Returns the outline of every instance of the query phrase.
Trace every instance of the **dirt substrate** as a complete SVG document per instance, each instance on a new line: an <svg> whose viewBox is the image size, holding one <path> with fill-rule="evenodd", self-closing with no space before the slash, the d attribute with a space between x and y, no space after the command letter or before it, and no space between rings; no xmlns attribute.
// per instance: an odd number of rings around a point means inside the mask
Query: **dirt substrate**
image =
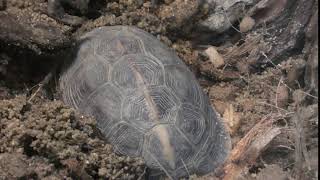
<svg viewBox="0 0 320 180"><path fill-rule="evenodd" d="M62 50L72 42L72 38L80 35L96 27L108 25L135 25L155 35L163 42L174 49L195 74L204 90L209 96L214 107L221 114L229 128L232 138L233 147L261 120L267 117L275 117L272 126L281 128L281 133L272 140L253 162L248 163L238 179L318 179L318 105L317 90L310 90L312 82L317 82L313 73L318 71L309 59L318 59L312 35L312 18L305 31L306 35L303 40L303 46L287 52L276 57L276 63L265 53L270 51L270 55L275 54L272 50L278 39L272 36L273 30L272 23L258 26L247 33L240 33L235 29L239 27L237 23L233 27L221 34L195 33L194 23L208 16L208 6L198 4L196 0L185 2L181 0L163 2L161 6L153 9L149 1L116 0L108 1L91 1L86 23L79 27L71 27L60 23L45 14L48 1L40 0L35 1L7 0L6 8L2 8L0 1L0 83L0 179L140 179L145 175L145 167L141 159L135 159L116 155L112 150L112 146L104 142L95 127L95 120L89 117L85 117L66 106L61 102L55 86L58 76L52 81L46 91L37 91L39 83L49 71L51 66L57 62L55 57L61 55ZM10 30L10 25L15 26L18 24L25 29L11 33L2 33ZM214 45L213 54L206 54L204 50ZM3 25L2 17L15 23ZM207 179L204 177L194 177L194 179ZM223 59L217 63L218 58Z"/></svg>
<svg viewBox="0 0 320 180"><path fill-rule="evenodd" d="M49 179L61 179L65 178L78 179L96 179L100 178L121 179L136 179L143 174L144 170L143 160L117 156L112 150L111 146L98 139L94 131L95 123L93 119L82 116L67 107L60 101L51 101L44 99L35 99L33 103L28 103L25 96L18 96L11 100L2 100L0 103L0 122L1 126L0 139L0 150L1 154L0 159L0 179L20 178Z"/></svg>

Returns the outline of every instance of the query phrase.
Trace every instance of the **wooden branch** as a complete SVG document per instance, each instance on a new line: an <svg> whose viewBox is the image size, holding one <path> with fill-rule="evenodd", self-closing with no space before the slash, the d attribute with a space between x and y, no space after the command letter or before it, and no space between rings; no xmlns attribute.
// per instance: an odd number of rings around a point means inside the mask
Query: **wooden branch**
<svg viewBox="0 0 320 180"><path fill-rule="evenodd" d="M259 156L261 153L274 138L281 133L280 128L274 127L276 128L269 128L264 132L260 134L256 138L251 144L247 144L247 142L245 139L244 144L241 143L237 145L233 151L232 155L236 155L230 157L231 161L230 160L224 168L224 172L225 176L224 175L223 180L231 180L236 179L245 168L249 165L253 164Z"/></svg>
<svg viewBox="0 0 320 180"><path fill-rule="evenodd" d="M273 139L281 133L281 128L272 126L273 122L277 119L274 116L270 116L263 119L254 126L236 145L231 152L226 162L221 169L217 171L215 175L211 175L207 176L211 179L218 176L219 179L228 180L232 180L237 179L242 171L249 165L252 165L267 146Z"/></svg>

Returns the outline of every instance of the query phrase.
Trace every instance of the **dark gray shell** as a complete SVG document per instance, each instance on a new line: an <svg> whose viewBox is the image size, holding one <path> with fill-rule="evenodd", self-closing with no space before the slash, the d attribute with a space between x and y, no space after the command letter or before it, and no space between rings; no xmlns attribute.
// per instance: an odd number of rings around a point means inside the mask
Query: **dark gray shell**
<svg viewBox="0 0 320 180"><path fill-rule="evenodd" d="M176 54L153 36L137 28L125 26L115 26L111 27L100 27L88 33L81 38L82 43L79 47L75 60L61 78L60 83L64 101L71 106L97 118L98 126L101 131L114 146L117 152L134 157L138 156L143 157L148 167L155 169L160 169L170 176L175 178L195 173L204 174L211 171L223 162L230 149L230 139L217 115L210 105L208 98L204 93L192 73Z"/></svg>

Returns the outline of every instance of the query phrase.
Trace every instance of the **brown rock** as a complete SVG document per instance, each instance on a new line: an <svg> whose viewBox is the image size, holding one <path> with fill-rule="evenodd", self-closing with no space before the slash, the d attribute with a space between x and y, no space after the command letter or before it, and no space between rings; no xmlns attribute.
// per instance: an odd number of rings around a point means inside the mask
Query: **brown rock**
<svg viewBox="0 0 320 180"><path fill-rule="evenodd" d="M301 76L303 79L303 76L306 64L306 61L302 59L294 59L293 61L293 65L291 69L289 70L288 71L288 76L287 74L288 80L288 85L292 87L295 87L295 84L296 86L298 82L300 86L301 84Z"/></svg>
<svg viewBox="0 0 320 180"><path fill-rule="evenodd" d="M215 47L210 47L205 50L206 55L208 56L210 61L213 65L215 68L219 68L224 66L225 64L223 57L222 57L216 49Z"/></svg>
<svg viewBox="0 0 320 180"><path fill-rule="evenodd" d="M289 96L289 92L288 88L284 85L282 84L283 85L278 86L277 90L276 94L277 92L277 96L276 101L278 102L276 102L278 107L283 108L285 108L288 104Z"/></svg>
<svg viewBox="0 0 320 180"><path fill-rule="evenodd" d="M239 26L241 32L244 32L242 33L250 31L254 26L255 25L255 21L252 17L248 16L247 16L243 18Z"/></svg>

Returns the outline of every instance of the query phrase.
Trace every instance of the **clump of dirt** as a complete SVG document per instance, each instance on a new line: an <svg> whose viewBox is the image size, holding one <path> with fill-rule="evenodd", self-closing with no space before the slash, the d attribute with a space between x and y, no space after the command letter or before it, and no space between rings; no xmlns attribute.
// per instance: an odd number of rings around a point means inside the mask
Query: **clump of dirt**
<svg viewBox="0 0 320 180"><path fill-rule="evenodd" d="M39 98L35 98L32 102L28 102L25 96L21 95L9 100L0 100L0 123L1 127L0 136L0 153L2 153L0 159L0 166L6 164L7 171L0 171L0 177L13 178L27 178L30 176L40 179L55 177L61 179L65 177L80 179L104 178L117 179L136 179L144 174L144 167L142 159L119 156L114 153L111 145L106 144L99 139L98 135L95 131L95 121L91 118L82 116L73 110L67 107L60 101L51 101ZM11 156L16 156L10 163L6 163ZM18 173L11 173L11 172L21 171Z"/></svg>

